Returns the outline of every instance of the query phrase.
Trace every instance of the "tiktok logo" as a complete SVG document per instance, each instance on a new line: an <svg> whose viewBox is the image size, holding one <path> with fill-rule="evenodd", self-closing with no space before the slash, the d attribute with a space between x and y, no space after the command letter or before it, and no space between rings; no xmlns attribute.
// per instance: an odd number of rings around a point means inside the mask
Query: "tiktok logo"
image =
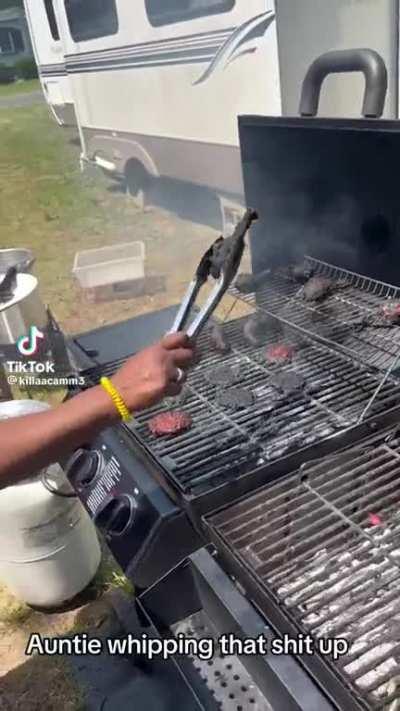
<svg viewBox="0 0 400 711"><path fill-rule="evenodd" d="M31 356L35 355L38 351L39 347L39 341L45 338L44 334L35 326L32 326L29 331L29 334L18 339L17 344L18 351L25 356Z"/></svg>

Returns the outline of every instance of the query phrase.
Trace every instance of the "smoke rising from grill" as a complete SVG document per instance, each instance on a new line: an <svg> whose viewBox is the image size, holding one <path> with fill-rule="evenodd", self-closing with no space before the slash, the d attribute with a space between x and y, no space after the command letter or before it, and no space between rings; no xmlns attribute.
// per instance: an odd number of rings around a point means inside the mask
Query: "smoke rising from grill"
<svg viewBox="0 0 400 711"><path fill-rule="evenodd" d="M398 198L394 176L397 171L397 134L363 130L358 126L341 126L341 130L331 130L330 122L267 118L254 121L245 117L240 124L246 200L259 211L260 219L252 233L253 269L257 272L272 266L283 265L301 260L305 254L389 283L400 284L400 278L397 265L400 261L400 227Z"/></svg>

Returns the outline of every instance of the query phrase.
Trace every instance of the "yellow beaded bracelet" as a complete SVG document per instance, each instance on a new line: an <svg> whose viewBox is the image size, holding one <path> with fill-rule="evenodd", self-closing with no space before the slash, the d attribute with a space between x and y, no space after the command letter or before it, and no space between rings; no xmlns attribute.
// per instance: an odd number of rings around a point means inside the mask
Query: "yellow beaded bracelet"
<svg viewBox="0 0 400 711"><path fill-rule="evenodd" d="M117 410L121 417L124 422L130 422L133 418L126 405L123 399L119 393L110 380L106 377L101 377L100 383L103 388L110 396Z"/></svg>

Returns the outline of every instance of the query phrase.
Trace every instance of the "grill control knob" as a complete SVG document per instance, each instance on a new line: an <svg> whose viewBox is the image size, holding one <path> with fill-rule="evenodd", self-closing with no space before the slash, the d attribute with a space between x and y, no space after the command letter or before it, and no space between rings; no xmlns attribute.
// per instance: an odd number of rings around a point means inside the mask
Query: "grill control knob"
<svg viewBox="0 0 400 711"><path fill-rule="evenodd" d="M129 496L121 495L107 501L98 511L94 519L94 523L105 533L108 538L120 536L127 532L131 526L134 518L136 508L135 503Z"/></svg>
<svg viewBox="0 0 400 711"><path fill-rule="evenodd" d="M101 468L101 463L102 459L100 454L96 451L92 450L79 449L68 462L67 469L67 474L73 484L79 489L85 488L91 485Z"/></svg>

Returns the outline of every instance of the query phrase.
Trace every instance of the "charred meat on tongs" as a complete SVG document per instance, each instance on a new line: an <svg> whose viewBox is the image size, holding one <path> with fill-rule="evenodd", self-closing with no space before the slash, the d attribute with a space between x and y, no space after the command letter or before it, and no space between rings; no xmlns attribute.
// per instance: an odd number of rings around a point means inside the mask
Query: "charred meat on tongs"
<svg viewBox="0 0 400 711"><path fill-rule="evenodd" d="M225 239L221 237L215 241L202 257L176 316L171 331L173 333L185 330L190 338L196 338L207 323L235 278L241 263L245 247L245 237L251 225L259 217L254 210L248 209L232 235ZM215 280L213 289L205 304L195 316L192 323L186 328L199 293L208 280L210 276Z"/></svg>

